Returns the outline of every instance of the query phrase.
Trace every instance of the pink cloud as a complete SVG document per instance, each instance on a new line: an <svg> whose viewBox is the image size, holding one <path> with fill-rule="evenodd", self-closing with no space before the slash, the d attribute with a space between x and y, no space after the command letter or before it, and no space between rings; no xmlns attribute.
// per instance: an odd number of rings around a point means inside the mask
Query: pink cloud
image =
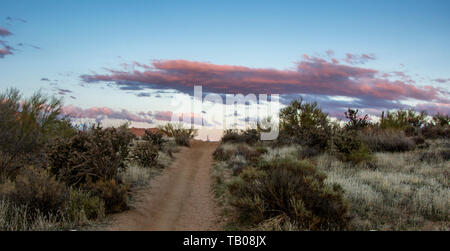
<svg viewBox="0 0 450 251"><path fill-rule="evenodd" d="M6 48L0 48L0 58L2 58L7 55L11 55L13 54L10 49Z"/></svg>
<svg viewBox="0 0 450 251"><path fill-rule="evenodd" d="M4 47L2 48L0 48L0 58L2 58L7 55L13 55L12 50L15 50L11 47L10 47L6 41L0 40L0 45Z"/></svg>
<svg viewBox="0 0 450 251"><path fill-rule="evenodd" d="M94 119L98 122L100 122L104 119L115 119L126 120L134 122L138 122L153 123L154 119L162 121L171 121L174 117L177 121L173 122L191 121L198 124L201 124L202 119L201 115L193 113L175 113L171 111L142 112L134 113L127 110L126 109L116 110L106 107L93 107L85 109L71 105L63 106L62 114L71 118L88 119Z"/></svg>
<svg viewBox="0 0 450 251"><path fill-rule="evenodd" d="M202 116L199 114L194 113L190 112L184 113L174 113L170 111L158 111L154 113L154 118L158 120L165 121L172 121L172 119L173 119L177 120L174 122L181 121L179 122L186 121L190 121L195 124L201 124L202 122ZM208 125L209 124L205 122L207 121L203 121L207 124L204 125Z"/></svg>
<svg viewBox="0 0 450 251"><path fill-rule="evenodd" d="M146 115L142 116L142 115L135 114L124 109L117 111L111 109L106 107L95 107L84 109L75 106L69 105L62 108L62 114L72 118L85 118L94 119L98 122L106 118L113 119L119 119L138 122L143 122L152 123L152 119Z"/></svg>
<svg viewBox="0 0 450 251"><path fill-rule="evenodd" d="M433 115L438 113L450 115L450 104L448 103L423 103L422 104L418 104L415 108L419 110L423 110L427 111L430 115Z"/></svg>
<svg viewBox="0 0 450 251"><path fill-rule="evenodd" d="M192 90L193 86L201 84L205 91L220 93L244 93L291 94L296 93L332 96L336 95L367 99L400 100L411 98L427 101L440 100L448 100L441 96L446 92L438 88L429 86L421 87L400 79L394 81L382 76L382 73L377 70L340 64L334 60L330 62L324 59L304 55L304 60L296 63L296 70L286 70L251 68L242 66L224 65L183 60L165 60L155 61L150 65L145 65L144 70L140 71L109 70L109 74L82 75L82 79L87 82L99 82L103 81L114 82L122 88L171 88L184 92Z"/></svg>
<svg viewBox="0 0 450 251"><path fill-rule="evenodd" d="M4 28L0 27L0 36L3 37L9 36L13 34L8 30L7 30Z"/></svg>

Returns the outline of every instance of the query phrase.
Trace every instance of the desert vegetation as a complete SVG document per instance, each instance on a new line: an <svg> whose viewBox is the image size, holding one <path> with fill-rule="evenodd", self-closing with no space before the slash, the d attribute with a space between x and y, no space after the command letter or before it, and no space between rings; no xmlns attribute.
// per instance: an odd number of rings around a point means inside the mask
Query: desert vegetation
<svg viewBox="0 0 450 251"><path fill-rule="evenodd" d="M23 97L17 89L10 89L0 95L0 170L0 230L57 230L86 228L104 221L107 214L120 212L128 209L134 191L148 184L151 178L172 161L172 153L177 151L176 139L166 137L161 133L146 132L142 138L138 138L129 132L127 124L117 128L104 128L99 125L74 126L69 119L61 115L62 100L46 96L38 92L29 98Z"/></svg>
<svg viewBox="0 0 450 251"><path fill-rule="evenodd" d="M384 112L379 122L371 121L367 115L361 115L358 110L349 109L345 114L346 121L333 121L314 103L306 103L299 99L280 111L280 136L276 141L259 141L259 129L237 130L227 130L214 154L215 164L213 168L214 191L228 221L227 229L234 230L449 230L450 194L448 169L450 165L450 121L448 115L437 114L431 118L424 112L406 111Z"/></svg>

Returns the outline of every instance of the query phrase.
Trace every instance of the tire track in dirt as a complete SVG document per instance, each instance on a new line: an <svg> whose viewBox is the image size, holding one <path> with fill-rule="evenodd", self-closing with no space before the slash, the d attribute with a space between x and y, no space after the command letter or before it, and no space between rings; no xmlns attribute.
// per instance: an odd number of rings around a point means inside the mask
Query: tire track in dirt
<svg viewBox="0 0 450 251"><path fill-rule="evenodd" d="M172 165L164 170L162 174L151 181L151 186L147 189L139 191L137 195L137 202L134 209L118 214L112 216L112 223L107 230L196 230L200 231L205 230L221 230L220 219L211 188L212 184L211 172L212 162L212 154L219 143L210 142L192 141L190 148L183 148L180 152L175 154L176 159Z"/></svg>

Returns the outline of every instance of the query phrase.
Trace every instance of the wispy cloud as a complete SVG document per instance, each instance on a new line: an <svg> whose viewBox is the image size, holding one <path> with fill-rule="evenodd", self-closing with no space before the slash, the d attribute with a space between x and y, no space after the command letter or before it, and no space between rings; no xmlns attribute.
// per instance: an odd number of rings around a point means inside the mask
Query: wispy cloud
<svg viewBox="0 0 450 251"><path fill-rule="evenodd" d="M7 55L14 55L13 51L17 50L14 47L10 46L8 41L2 40L0 40L0 58L4 58ZM1 27L0 28L0 37L8 37L14 35L11 31L5 28ZM27 46L33 48L37 50L41 50L41 48L35 45L23 43L21 42L16 44L16 46L23 47L23 46ZM7 17L6 20L9 21L16 21L24 23L28 22L27 21L23 19L10 17Z"/></svg>
<svg viewBox="0 0 450 251"><path fill-rule="evenodd" d="M345 58L343 60L349 64L355 65L360 64L364 64L371 60L375 60L376 59L375 55L371 54L363 54L359 55L355 54L347 53Z"/></svg>
<svg viewBox="0 0 450 251"><path fill-rule="evenodd" d="M8 45L8 43L6 41L0 40L0 58L2 58L7 55L12 55L13 53L14 48Z"/></svg>
<svg viewBox="0 0 450 251"><path fill-rule="evenodd" d="M0 27L0 36L2 37L11 36L12 34L10 31L4 28Z"/></svg>
<svg viewBox="0 0 450 251"><path fill-rule="evenodd" d="M141 116L128 111L124 109L120 110L114 110L110 108L104 107L94 107L86 109L82 109L82 108L71 105L63 107L62 111L63 115L73 118L87 119L95 119L97 123L105 119L109 118L110 119L116 119L132 121L137 122L142 122L151 123L154 121L147 116Z"/></svg>
<svg viewBox="0 0 450 251"><path fill-rule="evenodd" d="M8 16L7 18L6 16L6 20L10 22L16 22L16 21L18 22L27 23L27 21L25 19L13 17Z"/></svg>
<svg viewBox="0 0 450 251"><path fill-rule="evenodd" d="M200 124L202 120L202 115L188 112L184 113L183 112L161 111L153 111L133 113L125 109L116 110L106 107L95 107L84 109L73 105L63 106L62 114L71 118L84 119L93 119L97 122L101 122L106 119L113 119L126 120L132 122L142 122L152 124L157 121L169 122L175 119L175 121L190 121L194 123ZM203 121L205 126L209 125L204 119Z"/></svg>

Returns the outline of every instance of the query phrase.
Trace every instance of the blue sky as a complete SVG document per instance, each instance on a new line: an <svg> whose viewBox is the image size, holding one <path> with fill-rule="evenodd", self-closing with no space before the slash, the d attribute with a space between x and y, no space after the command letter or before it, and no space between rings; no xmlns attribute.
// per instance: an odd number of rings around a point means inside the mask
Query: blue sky
<svg viewBox="0 0 450 251"><path fill-rule="evenodd" d="M71 90L75 100L65 95L66 104L83 108L107 106L116 109L127 109L135 112L149 109L160 110L164 108L163 104L170 101L168 97L157 100L143 100L130 91L117 90L118 79L112 79L112 88L101 81L85 84L80 75L111 74L107 69L124 71L120 64L136 62L151 65L153 60L185 60L193 62L206 62L216 65L228 65L281 70L296 70L299 62L305 60L304 54L317 58L326 58L326 50L332 50L339 64L345 64L346 53L357 55L367 54L377 58L351 67L360 67L385 72L402 72L414 80L413 86L433 85L448 93L449 81L432 81L436 79L450 79L450 1L444 1L285 1L186 1L52 0L3 0L0 4L0 26L13 34L0 38L16 50L0 59L0 89L15 86L29 94L40 88L51 93L57 88ZM445 105L447 99L436 100L431 98L423 101L438 103ZM51 86L41 78L47 78L58 84ZM405 102L413 97L401 96ZM18 43L26 44L18 47Z"/></svg>

